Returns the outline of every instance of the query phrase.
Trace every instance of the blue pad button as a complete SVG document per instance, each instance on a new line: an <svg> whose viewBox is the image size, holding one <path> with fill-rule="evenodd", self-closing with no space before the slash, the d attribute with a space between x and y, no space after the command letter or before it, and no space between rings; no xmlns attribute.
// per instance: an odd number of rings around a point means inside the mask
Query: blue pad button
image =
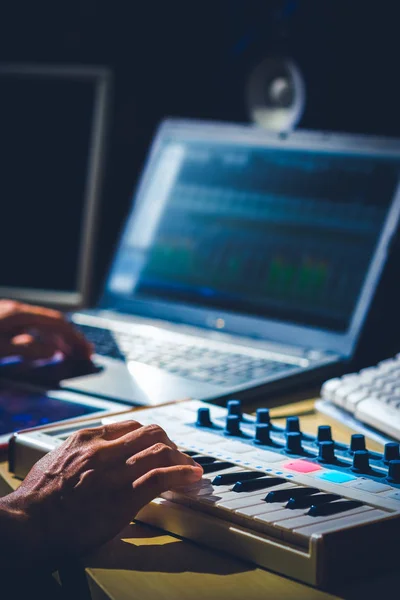
<svg viewBox="0 0 400 600"><path fill-rule="evenodd" d="M358 478L351 475L337 471L328 471L330 472L326 472L316 475L317 478L339 484L348 482L356 479Z"/></svg>

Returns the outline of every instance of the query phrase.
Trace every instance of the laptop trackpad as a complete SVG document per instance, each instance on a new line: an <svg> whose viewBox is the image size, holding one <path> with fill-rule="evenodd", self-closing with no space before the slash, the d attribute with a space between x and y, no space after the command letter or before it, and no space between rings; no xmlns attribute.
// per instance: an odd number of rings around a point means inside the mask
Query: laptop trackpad
<svg viewBox="0 0 400 600"><path fill-rule="evenodd" d="M126 363L97 355L95 359L96 367L104 367L96 373L62 380L59 384L62 388L86 393L131 404L146 405L155 405L187 398L218 397L221 393L221 388L211 384L191 381L182 378L165 372L155 367L136 362Z"/></svg>

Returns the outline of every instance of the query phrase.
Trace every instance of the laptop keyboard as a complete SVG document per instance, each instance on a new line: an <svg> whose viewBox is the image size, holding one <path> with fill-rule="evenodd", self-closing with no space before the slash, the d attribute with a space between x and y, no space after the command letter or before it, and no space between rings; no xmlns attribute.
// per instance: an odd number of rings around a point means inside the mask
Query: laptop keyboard
<svg viewBox="0 0 400 600"><path fill-rule="evenodd" d="M174 343L169 341L150 338L140 335L124 333L101 328L74 324L93 345L97 354L122 360L130 360L160 368L170 373L195 380L208 382L218 385L237 385L295 369L296 365L263 358L254 357L246 354L225 352L208 347L186 343Z"/></svg>

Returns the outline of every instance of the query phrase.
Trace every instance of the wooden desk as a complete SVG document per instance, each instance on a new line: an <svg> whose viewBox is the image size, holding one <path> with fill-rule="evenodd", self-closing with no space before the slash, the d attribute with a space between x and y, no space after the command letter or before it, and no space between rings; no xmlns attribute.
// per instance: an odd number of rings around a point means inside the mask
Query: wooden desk
<svg viewBox="0 0 400 600"><path fill-rule="evenodd" d="M260 598L278 600L331 600L338 598L349 600L361 598L365 600L392 596L393 590L400 587L400 573L346 585L329 593L315 589L223 554L178 538L151 527L132 523L113 540L83 560L92 600L223 600L255 600ZM314 402L310 400L283 405L271 411L273 417L285 417L291 414L301 415L302 429L307 432L315 433L318 424L332 424L335 440L349 442L350 429L314 411ZM19 483L7 471L4 463L0 468L4 488L13 489ZM380 445L372 441L367 444L370 449L380 450Z"/></svg>

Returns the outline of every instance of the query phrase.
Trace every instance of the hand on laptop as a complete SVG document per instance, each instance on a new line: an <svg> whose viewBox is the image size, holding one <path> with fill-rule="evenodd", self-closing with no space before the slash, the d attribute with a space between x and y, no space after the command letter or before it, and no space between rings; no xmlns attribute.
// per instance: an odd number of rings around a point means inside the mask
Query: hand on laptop
<svg viewBox="0 0 400 600"><path fill-rule="evenodd" d="M58 448L37 462L18 489L0 500L0 531L8 541L0 551L3 566L39 565L54 568L65 558L82 554L111 539L131 520L144 505L165 491L197 482L202 476L203 469L188 456L180 452L164 431L156 425L144 426L135 421L126 421L74 433Z"/></svg>
<svg viewBox="0 0 400 600"><path fill-rule="evenodd" d="M60 312L42 307L34 306L10 300L0 300L0 359L9 356L19 356L28 361L42 359L50 359L56 352L60 352L67 357L90 359L93 350L91 345L85 339L65 318Z"/></svg>

